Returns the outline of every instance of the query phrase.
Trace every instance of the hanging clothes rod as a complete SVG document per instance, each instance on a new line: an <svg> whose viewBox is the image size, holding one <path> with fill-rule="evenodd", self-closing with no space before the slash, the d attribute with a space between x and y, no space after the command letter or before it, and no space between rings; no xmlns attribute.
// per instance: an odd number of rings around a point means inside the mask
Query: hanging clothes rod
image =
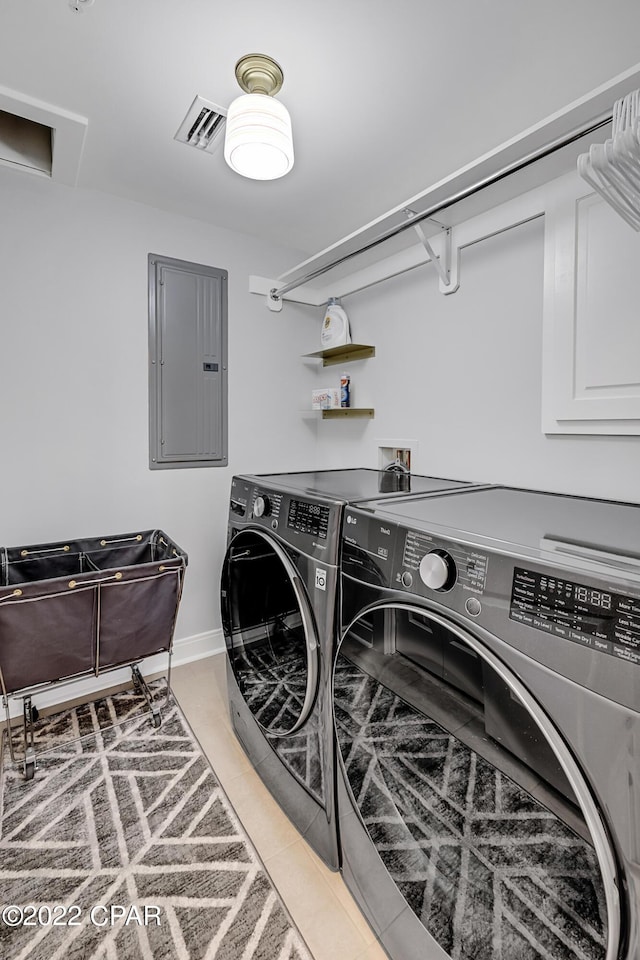
<svg viewBox="0 0 640 960"><path fill-rule="evenodd" d="M293 280L280 287L272 287L268 296L275 302L287 293L322 275L349 260L378 246L424 220L431 218L437 213L495 183L543 158L600 129L612 121L612 110L606 114L582 126L500 169L494 174L489 175L418 214L408 217L407 221L387 230L362 246L306 274L298 280Z"/></svg>

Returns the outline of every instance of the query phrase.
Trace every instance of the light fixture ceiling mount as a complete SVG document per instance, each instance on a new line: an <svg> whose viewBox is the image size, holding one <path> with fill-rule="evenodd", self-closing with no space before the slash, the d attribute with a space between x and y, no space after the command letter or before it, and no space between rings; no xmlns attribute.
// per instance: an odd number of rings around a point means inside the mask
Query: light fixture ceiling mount
<svg viewBox="0 0 640 960"><path fill-rule="evenodd" d="M281 89L284 77L281 67L272 58L262 54L248 54L239 59L235 68L236 79L244 93L232 102L227 113L224 154L226 162L236 172L250 179L265 180L276 179L283 176L291 170L294 160L291 120L286 107L279 101L274 99L274 95Z"/></svg>
<svg viewBox="0 0 640 960"><path fill-rule="evenodd" d="M237 81L242 90L249 94L258 93L273 96L282 88L284 77L282 69L276 61L266 55L258 54L248 54L239 59L235 68L235 73Z"/></svg>

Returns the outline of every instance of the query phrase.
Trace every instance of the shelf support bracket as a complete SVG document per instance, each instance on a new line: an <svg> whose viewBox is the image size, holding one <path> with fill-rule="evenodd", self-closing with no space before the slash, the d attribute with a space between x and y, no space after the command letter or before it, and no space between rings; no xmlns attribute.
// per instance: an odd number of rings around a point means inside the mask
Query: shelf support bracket
<svg viewBox="0 0 640 960"><path fill-rule="evenodd" d="M269 292L266 297L267 306L270 311L275 312L281 312L283 307L283 302L282 298L277 296L276 293L277 288L273 287Z"/></svg>
<svg viewBox="0 0 640 960"><path fill-rule="evenodd" d="M439 286L440 292L446 295L456 292L459 286L459 249L453 249L452 234L452 228L438 223L443 233L442 253L439 258L426 236L420 224L416 223L414 228L439 276ZM414 212L408 209L406 211L408 217L416 216Z"/></svg>

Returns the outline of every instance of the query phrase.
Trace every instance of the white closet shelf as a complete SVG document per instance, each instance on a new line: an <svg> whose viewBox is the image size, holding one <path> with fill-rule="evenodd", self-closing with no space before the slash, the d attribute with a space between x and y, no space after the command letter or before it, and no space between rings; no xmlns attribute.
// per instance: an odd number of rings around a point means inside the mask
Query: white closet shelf
<svg viewBox="0 0 640 960"><path fill-rule="evenodd" d="M640 63L632 67L481 157L294 267L275 280L251 276L250 292L266 296L276 310L285 299L320 307L332 296L343 297L428 262L430 257L412 224L420 223L425 238L433 243L434 252L443 264L445 230L452 228L450 256L454 269L459 252L455 226L577 168L577 157L585 150L596 129L610 124L614 102L640 86Z"/></svg>

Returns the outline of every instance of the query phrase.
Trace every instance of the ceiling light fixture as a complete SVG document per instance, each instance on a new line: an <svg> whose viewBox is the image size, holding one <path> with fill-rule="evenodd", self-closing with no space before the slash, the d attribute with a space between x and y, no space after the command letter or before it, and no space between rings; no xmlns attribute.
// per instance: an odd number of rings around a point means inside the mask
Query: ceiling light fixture
<svg viewBox="0 0 640 960"><path fill-rule="evenodd" d="M281 67L270 57L260 54L251 54L243 57L237 62L235 69L236 79L245 93L234 100L229 107L227 115L224 154L225 160L234 171L245 177L260 180L278 179L288 173L293 166L294 158L291 121L288 111L281 102L274 99L274 95L281 89L284 77Z"/></svg>

